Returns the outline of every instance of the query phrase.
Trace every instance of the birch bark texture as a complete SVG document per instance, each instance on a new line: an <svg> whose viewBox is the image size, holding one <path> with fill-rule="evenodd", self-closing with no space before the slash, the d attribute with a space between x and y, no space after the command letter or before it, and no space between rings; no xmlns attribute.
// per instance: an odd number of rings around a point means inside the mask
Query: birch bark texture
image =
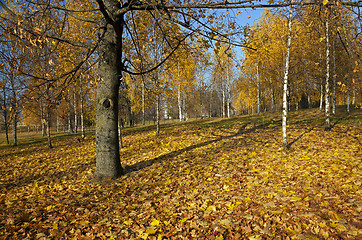
<svg viewBox="0 0 362 240"><path fill-rule="evenodd" d="M330 61L329 42L329 17L327 12L326 21L326 66L326 73L325 92L325 130L329 130L331 129L330 120L330 100L329 102L330 95L329 91L330 91L329 87L330 69Z"/></svg>
<svg viewBox="0 0 362 240"><path fill-rule="evenodd" d="M288 80L289 68L290 54L291 44L292 34L291 36L292 30L292 18L293 10L292 5L293 1L290 1L289 17L288 22L288 34L287 47L285 68L283 86L283 104L282 125L282 133L283 149L288 151L289 147L287 136L287 123L288 103L287 97L288 91Z"/></svg>

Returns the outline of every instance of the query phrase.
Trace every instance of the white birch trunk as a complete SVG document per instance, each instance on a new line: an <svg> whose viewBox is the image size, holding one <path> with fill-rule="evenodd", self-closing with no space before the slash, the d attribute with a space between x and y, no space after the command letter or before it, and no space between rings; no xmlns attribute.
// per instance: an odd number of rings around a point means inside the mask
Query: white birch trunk
<svg viewBox="0 0 362 240"><path fill-rule="evenodd" d="M76 94L76 90L74 90L73 94L73 98L74 114L74 129L75 133L77 133L78 127L78 116L77 107Z"/></svg>
<svg viewBox="0 0 362 240"><path fill-rule="evenodd" d="M142 125L145 125L145 83L143 79L142 88Z"/></svg>
<svg viewBox="0 0 362 240"><path fill-rule="evenodd" d="M283 92L283 106L282 125L282 129L283 149L285 150L289 149L289 146L287 138L287 122L288 104L287 100L288 88L288 78L289 68L290 54L291 42L292 34L291 36L292 26L292 13L293 11L292 6L290 6L288 24L288 36L287 51L286 56L285 71L284 75Z"/></svg>
<svg viewBox="0 0 362 240"><path fill-rule="evenodd" d="M321 92L320 99L320 106L319 111L322 112L323 104L323 86L321 83L321 89L320 94Z"/></svg>
<svg viewBox="0 0 362 240"><path fill-rule="evenodd" d="M222 117L225 118L225 90L223 86L222 87Z"/></svg>
<svg viewBox="0 0 362 240"><path fill-rule="evenodd" d="M333 95L332 110L332 114L335 115L336 113L336 69L335 52L335 43L334 41L333 48L333 73L334 71L333 76Z"/></svg>
<svg viewBox="0 0 362 240"><path fill-rule="evenodd" d="M325 93L325 128L326 130L330 130L331 127L330 122L330 97L329 88L330 68L330 62L329 43L329 20L327 15L326 20L326 74Z"/></svg>
<svg viewBox="0 0 362 240"><path fill-rule="evenodd" d="M347 87L347 111L349 114L350 110L350 100L349 97L350 99L349 94L349 87Z"/></svg>
<svg viewBox="0 0 362 240"><path fill-rule="evenodd" d="M257 62L257 114L260 114L260 82L259 69L259 65Z"/></svg>
<svg viewBox="0 0 362 240"><path fill-rule="evenodd" d="M83 94L82 83L80 83L80 113L81 129L81 137L84 138L85 138L84 120L84 101Z"/></svg>
<svg viewBox="0 0 362 240"><path fill-rule="evenodd" d="M159 136L160 130L160 96L158 93L156 103L156 136Z"/></svg>
<svg viewBox="0 0 362 240"><path fill-rule="evenodd" d="M182 113L182 105L181 96L180 83L179 83L177 92L178 100L178 113L180 122L181 122L183 118Z"/></svg>

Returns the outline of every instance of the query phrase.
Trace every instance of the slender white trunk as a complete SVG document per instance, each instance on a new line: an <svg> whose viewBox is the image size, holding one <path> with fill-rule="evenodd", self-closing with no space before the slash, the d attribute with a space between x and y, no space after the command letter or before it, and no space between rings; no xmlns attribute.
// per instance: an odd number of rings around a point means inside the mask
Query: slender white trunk
<svg viewBox="0 0 362 240"><path fill-rule="evenodd" d="M230 94L229 87L227 89L227 99L226 97L227 101L226 103L227 105L227 117L230 118ZM228 87L230 83L229 63L228 62L227 65L227 81Z"/></svg>
<svg viewBox="0 0 362 240"><path fill-rule="evenodd" d="M74 129L75 133L77 133L78 127L78 116L77 107L76 94L76 90L74 90L73 94L73 98L74 114Z"/></svg>
<svg viewBox="0 0 362 240"><path fill-rule="evenodd" d="M329 20L327 15L326 20L326 74L325 93L325 129L328 130L331 128L330 121L330 97L329 88L330 68L330 61L329 42Z"/></svg>
<svg viewBox="0 0 362 240"><path fill-rule="evenodd" d="M181 94L180 85L179 83L177 92L178 100L178 113L180 122L181 122L183 118L182 113L182 107Z"/></svg>
<svg viewBox="0 0 362 240"><path fill-rule="evenodd" d="M290 147L289 146L287 138L287 120L288 104L287 100L288 88L288 78L289 68L290 54L291 42L292 34L291 36L292 28L292 13L293 11L292 6L290 6L288 24L288 36L287 51L286 56L285 71L284 75L283 92L283 105L282 126L282 133L283 145L283 149L286 150Z"/></svg>
<svg viewBox="0 0 362 240"><path fill-rule="evenodd" d="M145 125L145 83L143 80L142 87L142 125Z"/></svg>
<svg viewBox="0 0 362 240"><path fill-rule="evenodd" d="M320 100L320 106L319 111L322 112L323 102L323 86L321 83L321 89L320 93L321 91Z"/></svg>
<svg viewBox="0 0 362 240"><path fill-rule="evenodd" d="M335 115L336 113L336 69L335 52L335 43L334 41L333 48L333 95L332 110L332 114Z"/></svg>
<svg viewBox="0 0 362 240"><path fill-rule="evenodd" d="M257 62L257 114L260 114L260 82L259 69L259 65Z"/></svg>
<svg viewBox="0 0 362 240"><path fill-rule="evenodd" d="M350 100L349 97L350 99L349 94L349 87L347 87L347 111L349 114L350 110Z"/></svg>
<svg viewBox="0 0 362 240"><path fill-rule="evenodd" d="M156 136L159 136L160 130L160 96L158 93L156 103Z"/></svg>
<svg viewBox="0 0 362 240"><path fill-rule="evenodd" d="M56 132L59 132L59 113L57 108L56 111Z"/></svg>
<svg viewBox="0 0 362 240"><path fill-rule="evenodd" d="M353 90L352 105L356 104L355 103L356 93L356 84L354 79L352 79L352 92Z"/></svg>
<svg viewBox="0 0 362 240"><path fill-rule="evenodd" d="M222 88L222 117L225 118L225 90L223 85Z"/></svg>
<svg viewBox="0 0 362 240"><path fill-rule="evenodd" d="M84 120L84 102L83 93L82 84L80 81L80 112L81 128L81 137L83 138L85 137Z"/></svg>

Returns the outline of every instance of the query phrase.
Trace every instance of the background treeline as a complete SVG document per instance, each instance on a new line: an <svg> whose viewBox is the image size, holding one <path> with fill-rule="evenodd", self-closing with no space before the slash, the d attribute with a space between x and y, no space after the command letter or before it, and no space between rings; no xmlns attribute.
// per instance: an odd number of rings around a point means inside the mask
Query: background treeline
<svg viewBox="0 0 362 240"><path fill-rule="evenodd" d="M125 74L120 96L120 126L158 122L162 119L173 119L186 120L190 118L219 116L228 117L237 114L254 114L266 111L280 111L282 103L282 82L284 70L288 31L286 14L280 9L274 13L266 9L261 18L251 26L244 27L242 35L246 42L246 49L232 46L225 37L215 36L215 41L207 41L197 35L191 35L180 43L179 39L185 34L179 25L164 21L150 21L150 13L144 11L131 16L137 36L125 36L125 51L132 59L132 68L140 73L166 57L169 46L179 45L163 64L153 71L142 74ZM57 131L84 132L85 127L93 125L95 121L95 90L99 80L97 50L89 45L97 41L96 31L91 22L75 20L70 13L58 11L37 4L38 9L22 8L9 4L9 8L20 16L32 16L27 22L25 30L22 24L24 19L11 17L11 13L2 9L0 36L0 82L1 132L5 132L8 139L9 128L16 129L20 125L32 130L41 130L43 135L50 134L50 128ZM336 104L361 104L361 22L359 16L347 8L332 7L328 12L317 6L294 8L288 91L289 110L298 110L302 108L322 107L325 92L326 58L326 17L329 17L329 34L331 66L330 95L331 108L334 114ZM79 11L77 16L95 19L99 18L97 11ZM76 10L78 2L67 1L64 7ZM95 8L91 2L85 1L78 8ZM233 31L234 25L225 23L222 27ZM138 44L137 48L131 47L127 50L134 42ZM13 131L15 145L17 131ZM165 24L161 28L155 24ZM18 11L30 11L23 14Z"/></svg>

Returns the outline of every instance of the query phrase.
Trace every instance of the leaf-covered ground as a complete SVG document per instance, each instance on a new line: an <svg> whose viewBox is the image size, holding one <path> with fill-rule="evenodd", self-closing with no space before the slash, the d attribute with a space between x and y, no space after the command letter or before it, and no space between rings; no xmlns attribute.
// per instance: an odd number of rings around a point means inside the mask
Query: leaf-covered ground
<svg viewBox="0 0 362 240"><path fill-rule="evenodd" d="M90 179L95 167L95 147L94 136L80 143L74 138L58 140L50 151L43 142L17 147L1 147L0 158L0 239L7 239L230 239L362 239L361 135L362 129L361 110L354 110L353 114L334 117L332 131L323 131L323 116L315 110L290 114L289 135L292 145L290 151L284 152L281 148L281 129L280 114L236 117L231 119L205 119L177 125L164 126L159 140L155 138L155 133L147 128L127 129L123 140L125 148L121 150L122 163L128 173L115 181L93 184Z"/></svg>

